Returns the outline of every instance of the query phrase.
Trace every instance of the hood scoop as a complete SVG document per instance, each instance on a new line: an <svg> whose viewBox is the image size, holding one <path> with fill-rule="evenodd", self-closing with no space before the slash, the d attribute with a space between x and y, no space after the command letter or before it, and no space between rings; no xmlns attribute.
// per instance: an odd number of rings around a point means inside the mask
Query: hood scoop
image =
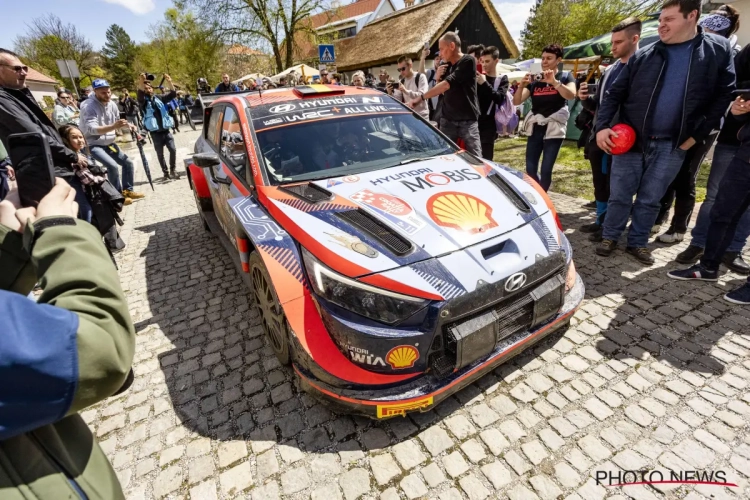
<svg viewBox="0 0 750 500"><path fill-rule="evenodd" d="M531 213L531 207L522 196L518 194L516 190L505 180L503 176L495 172L494 172L487 176L487 177L506 197L519 211L526 213Z"/></svg>
<svg viewBox="0 0 750 500"><path fill-rule="evenodd" d="M411 242L397 233L385 224L381 222L362 209L354 209L335 213L336 217L351 225L374 238L382 245L394 254L398 256L402 256L407 254L414 248Z"/></svg>
<svg viewBox="0 0 750 500"><path fill-rule="evenodd" d="M323 188L312 183L305 183L288 186L283 186L278 189L289 193L303 200L313 204L318 202L329 201L333 199L333 193Z"/></svg>

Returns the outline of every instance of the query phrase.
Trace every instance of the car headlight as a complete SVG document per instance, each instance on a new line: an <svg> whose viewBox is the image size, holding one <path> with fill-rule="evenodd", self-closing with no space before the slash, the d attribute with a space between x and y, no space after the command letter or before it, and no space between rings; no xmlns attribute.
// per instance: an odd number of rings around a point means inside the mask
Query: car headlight
<svg viewBox="0 0 750 500"><path fill-rule="evenodd" d="M568 266L565 285L565 293L569 292L575 285L576 281L576 269L572 258Z"/></svg>
<svg viewBox="0 0 750 500"><path fill-rule="evenodd" d="M308 277L316 294L340 307L352 312L386 324L393 324L406 319L420 310L428 304L430 300L404 295L369 285L339 274L324 265L305 249L301 248L302 254Z"/></svg>

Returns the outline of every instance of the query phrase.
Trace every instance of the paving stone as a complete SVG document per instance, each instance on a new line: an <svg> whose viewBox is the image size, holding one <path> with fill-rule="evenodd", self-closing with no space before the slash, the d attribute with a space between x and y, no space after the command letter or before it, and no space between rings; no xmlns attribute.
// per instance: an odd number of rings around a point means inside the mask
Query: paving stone
<svg viewBox="0 0 750 500"><path fill-rule="evenodd" d="M712 434L702 429L696 429L693 433L693 437L700 442L709 448L717 453L722 454L728 454L731 450L731 448L727 446L720 440Z"/></svg>
<svg viewBox="0 0 750 500"><path fill-rule="evenodd" d="M475 439L471 439L461 444L460 448L470 461L474 463L478 463L484 459L487 455L480 443Z"/></svg>
<svg viewBox="0 0 750 500"><path fill-rule="evenodd" d="M581 480L578 474L571 466L564 462L558 462L554 467L556 478L565 488L574 488L580 484Z"/></svg>
<svg viewBox="0 0 750 500"><path fill-rule="evenodd" d="M625 450L613 456L611 460L624 470L638 470L645 469L647 465L647 461L631 450Z"/></svg>
<svg viewBox="0 0 750 500"><path fill-rule="evenodd" d="M209 480L198 485L190 489L190 498L194 499L209 500L218 500L217 490L217 486L214 480Z"/></svg>
<svg viewBox="0 0 750 500"><path fill-rule="evenodd" d="M459 484L470 500L483 500L489 496L490 492L481 482L477 477L472 474L470 474L459 480Z"/></svg>
<svg viewBox="0 0 750 500"><path fill-rule="evenodd" d="M588 414L581 410L573 410L565 414L565 418L571 423L580 429L583 429L594 423L594 421Z"/></svg>
<svg viewBox="0 0 750 500"><path fill-rule="evenodd" d="M281 478L282 490L285 495L290 495L303 490L310 486L311 483L309 475L304 466L295 468L281 474Z"/></svg>
<svg viewBox="0 0 750 500"><path fill-rule="evenodd" d="M557 417L549 420L549 424L564 438L570 437L578 431L576 427L562 417Z"/></svg>
<svg viewBox="0 0 750 500"><path fill-rule="evenodd" d="M496 429L493 428L482 431L479 435L482 440L492 453L493 455L497 456L510 446L510 444L504 436Z"/></svg>
<svg viewBox="0 0 750 500"><path fill-rule="evenodd" d="M542 374L537 372L532 374L528 376L525 382L531 389L538 393L542 393L548 391L554 387L554 382Z"/></svg>
<svg viewBox="0 0 750 500"><path fill-rule="evenodd" d="M512 450L505 454L504 458L506 462L510 465L517 474L521 475L528 471L532 468L530 464L523 459L516 451Z"/></svg>
<svg viewBox="0 0 750 500"><path fill-rule="evenodd" d="M469 466L461 454L457 450L443 458L443 464L448 475L454 478L458 477L469 469Z"/></svg>
<svg viewBox="0 0 750 500"><path fill-rule="evenodd" d="M556 451L565 445L565 441L559 435L549 428L546 428L539 431L539 436L546 446L552 451Z"/></svg>
<svg viewBox="0 0 750 500"><path fill-rule="evenodd" d="M518 484L506 492L506 494L510 500L538 500L539 498L534 492L522 484Z"/></svg>
<svg viewBox="0 0 750 500"><path fill-rule="evenodd" d="M585 453L595 461L599 461L604 460L611 456L611 452L603 445L599 439L591 435L588 435L578 440L578 444Z"/></svg>
<svg viewBox="0 0 750 500"><path fill-rule="evenodd" d="M419 438L430 453L434 457L455 445L453 442L446 432L446 431L438 427L432 427L419 434Z"/></svg>
<svg viewBox="0 0 750 500"><path fill-rule="evenodd" d="M685 439L670 449L679 457L698 469L703 469L709 466L715 457L714 453L710 450L697 442L690 439Z"/></svg>
<svg viewBox="0 0 750 500"><path fill-rule="evenodd" d="M334 483L335 484L327 484L318 487L313 490L311 494L311 500L340 500L343 498L342 495L341 490L338 485Z"/></svg>
<svg viewBox="0 0 750 500"><path fill-rule="evenodd" d="M393 458L388 452L371 458L370 461L370 466L374 477L378 484L382 486L388 483L393 478L401 474L401 470Z"/></svg>
<svg viewBox="0 0 750 500"><path fill-rule="evenodd" d="M497 413L484 403L480 403L480 404L472 406L469 411L473 421L480 428L484 428L496 422L500 417Z"/></svg>
<svg viewBox="0 0 750 500"><path fill-rule="evenodd" d="M746 425L744 421L741 417L734 413L722 410L715 413L715 417L731 427L738 428L744 427Z"/></svg>
<svg viewBox="0 0 750 500"><path fill-rule="evenodd" d="M426 461L427 457L424 455L415 441L409 440L410 441L405 441L398 444L393 447L393 455L404 470L409 470Z"/></svg>
<svg viewBox="0 0 750 500"><path fill-rule="evenodd" d="M466 417L462 415L456 415L445 420L446 426L457 439L462 440L475 433L476 433L476 429Z"/></svg>
<svg viewBox="0 0 750 500"><path fill-rule="evenodd" d="M530 477L529 481L539 497L543 500L553 500L562 494L562 490L547 476L543 474Z"/></svg>
<svg viewBox="0 0 750 500"><path fill-rule="evenodd" d="M524 409L517 413L516 418L528 429L532 428L541 421L540 417L532 411L528 409Z"/></svg>
<svg viewBox="0 0 750 500"><path fill-rule="evenodd" d="M598 399L594 398L590 398L584 402L582 406L592 414L592 415L602 422L614 414L607 406Z"/></svg>
<svg viewBox="0 0 750 500"><path fill-rule="evenodd" d="M548 455L547 451L540 441L534 440L521 445L521 449L522 449L524 453L534 465L539 465Z"/></svg>
<svg viewBox="0 0 750 500"><path fill-rule="evenodd" d="M359 468L353 468L341 476L339 480L339 485L343 491L346 500L355 500L366 493L370 490L370 477L366 470Z"/></svg>
<svg viewBox="0 0 750 500"><path fill-rule="evenodd" d="M420 470L423 477L427 483L431 488L435 488L447 480L441 469L439 468L437 464L433 462L427 466Z"/></svg>
<svg viewBox="0 0 750 500"><path fill-rule="evenodd" d="M219 468L224 468L235 463L241 459L247 456L247 447L245 441L237 441L233 442L223 443L218 447Z"/></svg>
<svg viewBox="0 0 750 500"><path fill-rule="evenodd" d="M506 416L510 415L515 412L519 408L517 406L511 399L504 395L498 395L490 401L489 405L501 414Z"/></svg>
<svg viewBox="0 0 750 500"><path fill-rule="evenodd" d="M575 355L571 355L561 358L560 362L564 367L572 371L580 373L588 369L590 365L584 359L579 356Z"/></svg>
<svg viewBox="0 0 750 500"><path fill-rule="evenodd" d="M256 460L258 477L261 481L270 476L279 472L279 464L274 450L269 450L258 456Z"/></svg>
<svg viewBox="0 0 750 500"><path fill-rule="evenodd" d="M532 401L539 396L527 385L523 383L518 383L510 392L511 396L523 402L528 402Z"/></svg>
<svg viewBox="0 0 750 500"><path fill-rule="evenodd" d="M176 490L181 486L183 477L182 472L179 466L172 466L163 470L159 473L154 481L154 496L158 498L163 497Z"/></svg>
<svg viewBox="0 0 750 500"><path fill-rule="evenodd" d="M508 484L510 484L513 478L511 472L503 465L499 462L492 462L481 467L482 472L492 484L495 489L497 490Z"/></svg>
<svg viewBox="0 0 750 500"><path fill-rule="evenodd" d="M605 441L610 444L613 448L618 449L622 448L629 444L629 440L614 427L607 427L602 429L599 435Z"/></svg>
<svg viewBox="0 0 750 500"><path fill-rule="evenodd" d="M464 498L460 492L455 488L450 488L439 494L439 500L463 500Z"/></svg>
<svg viewBox="0 0 750 500"><path fill-rule="evenodd" d="M422 497L428 493L428 490L423 481L417 476L412 474L405 477L399 484L401 488L404 492L407 498L411 500ZM394 498L399 498L397 494Z"/></svg>
<svg viewBox="0 0 750 500"><path fill-rule="evenodd" d="M648 427L653 422L653 417L637 405L631 405L626 407L624 411L625 415L629 418L634 422L643 427Z"/></svg>
<svg viewBox="0 0 750 500"><path fill-rule="evenodd" d="M596 393L596 396L609 406L613 408L619 408L622 404L622 400L617 394L612 391L606 389Z"/></svg>
<svg viewBox="0 0 750 500"><path fill-rule="evenodd" d="M562 383L573 379L574 375L569 371L562 366L556 363L554 363L545 368L546 374L553 379L558 383Z"/></svg>

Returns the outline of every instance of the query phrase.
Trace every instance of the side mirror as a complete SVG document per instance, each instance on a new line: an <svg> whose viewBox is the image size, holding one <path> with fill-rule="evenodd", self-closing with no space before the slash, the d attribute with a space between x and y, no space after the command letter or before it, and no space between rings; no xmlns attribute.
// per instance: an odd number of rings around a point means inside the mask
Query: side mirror
<svg viewBox="0 0 750 500"><path fill-rule="evenodd" d="M195 165L201 168L211 168L215 166L220 164L219 156L214 153L197 153L192 156L193 162Z"/></svg>

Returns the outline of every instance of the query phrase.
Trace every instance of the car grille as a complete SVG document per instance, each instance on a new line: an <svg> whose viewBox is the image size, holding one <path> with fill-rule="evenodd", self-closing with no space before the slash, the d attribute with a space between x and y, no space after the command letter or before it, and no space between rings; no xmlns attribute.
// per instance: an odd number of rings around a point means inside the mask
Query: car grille
<svg viewBox="0 0 750 500"><path fill-rule="evenodd" d="M389 250L395 254L400 256L409 253L412 249L412 243L398 234L389 227L368 214L368 213L361 209L356 209L336 213L337 217L374 237Z"/></svg>

